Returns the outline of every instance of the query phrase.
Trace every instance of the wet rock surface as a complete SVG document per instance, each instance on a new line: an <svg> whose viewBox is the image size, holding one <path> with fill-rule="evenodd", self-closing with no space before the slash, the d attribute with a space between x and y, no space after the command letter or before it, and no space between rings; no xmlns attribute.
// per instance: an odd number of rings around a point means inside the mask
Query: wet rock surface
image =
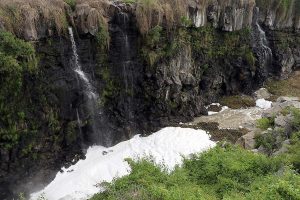
<svg viewBox="0 0 300 200"><path fill-rule="evenodd" d="M202 114L207 114L206 104L217 101L220 96L243 93L251 94L253 90L259 87L268 77L276 75L281 78L287 77L292 71L300 66L299 34L297 30L300 23L292 22L295 18L291 14L287 23L280 21L276 22L278 17L270 14L272 10L256 13L254 9L254 1L214 1L210 4L200 5L195 1L191 0L188 5L189 15L196 27L202 27L210 23L215 27L220 34L243 29L251 26L254 32L252 44L255 57L255 62L252 66L240 57L230 58L223 58L209 61L209 68L203 72L205 55L193 55L192 47L188 45L184 46L177 54L160 61L154 66L150 66L141 59L140 52L144 36L139 31L134 7L127 4L98 1L91 3L79 3L73 12L70 7L62 1L56 0L49 8L55 19L63 16L67 23L74 27L75 37L78 48L79 59L84 70L99 94L103 94L106 87L114 92L110 97L102 110L105 118L98 119L97 128L106 132L109 139L105 144L110 145L129 138L136 134L148 134L164 126L170 125L181 121L186 122ZM25 21L20 28L21 32L16 33L19 37L32 41L36 41L36 49L41 58L40 66L44 71L42 81L52 89L47 92L47 97L58 109L59 120L62 127L58 132L48 132L46 126L40 129L39 133L45 133L48 137L41 137L35 151L40 157L36 160L21 156L20 146L10 152L1 149L0 156L1 165L0 174L0 199L9 199L13 193L31 189L38 182L52 179L56 171L66 163L71 163L75 154L80 155L86 146L93 143L90 138L91 126L91 116L86 107L86 97L73 71L71 48L70 40L63 30L62 24L46 17L47 12L37 9L33 0L29 6L29 0L22 9L22 16ZM270 110L264 111L258 108L250 108L243 110L236 110L228 109L215 115L196 118L191 126L203 127L211 132L216 141L225 137L232 142L245 133L244 128L250 129L255 126L255 120L259 118L261 114L268 117L288 106L300 107L298 99L280 99ZM99 52L99 45L95 39L103 21L107 23L110 39L110 46L106 63L98 62L103 52ZM253 149L252 134L244 137L243 145ZM109 80L114 80L117 84L113 88L110 81L104 80L103 69L109 69ZM7 27L7 23L0 16L0 28L15 32ZM272 52L272 59L265 55L269 47ZM277 124L283 125L283 119L277 118ZM267 97L266 93L262 92L256 96ZM70 127L75 127L71 134L67 133ZM22 184L20 188L16 190L14 186ZM281 38L291 38L288 42ZM216 112L219 108L209 110ZM80 119L78 124L78 115Z"/></svg>

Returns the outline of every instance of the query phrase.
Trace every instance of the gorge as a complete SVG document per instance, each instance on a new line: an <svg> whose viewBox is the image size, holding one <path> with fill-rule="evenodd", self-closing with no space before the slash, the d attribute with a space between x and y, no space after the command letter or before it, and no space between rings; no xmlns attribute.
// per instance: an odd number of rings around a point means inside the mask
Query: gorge
<svg viewBox="0 0 300 200"><path fill-rule="evenodd" d="M219 101L221 97L231 95L250 94L264 84L269 78L286 79L300 66L300 3L296 0L163 0L114 1L110 0L26 0L1 0L0 5L0 76L1 80L0 103L0 127L0 199L10 199L22 192L30 193L32 189L39 190L54 179L56 172L64 166L69 166L84 158L85 151L92 145L99 145L109 148L138 134L145 136L157 131L163 127L178 125L179 122L188 122L201 115L207 115L208 111L206 105ZM3 67L14 63L15 69L22 69L17 75L9 68ZM20 77L17 84L11 82L16 76Z"/></svg>

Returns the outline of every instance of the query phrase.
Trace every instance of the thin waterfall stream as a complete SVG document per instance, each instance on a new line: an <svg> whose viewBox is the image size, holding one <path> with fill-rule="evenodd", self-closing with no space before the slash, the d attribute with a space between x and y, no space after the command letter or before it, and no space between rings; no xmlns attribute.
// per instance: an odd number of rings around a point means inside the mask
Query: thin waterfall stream
<svg viewBox="0 0 300 200"><path fill-rule="evenodd" d="M78 56L76 43L74 37L73 29L70 26L68 29L72 45L72 48L74 60L75 68L74 70L80 79L83 81L86 88L87 93L89 97L89 98L93 99L97 99L97 95L96 94L93 90L93 88L88 78L84 72L83 73L82 68L79 62L79 56Z"/></svg>
<svg viewBox="0 0 300 200"><path fill-rule="evenodd" d="M254 32L253 32L256 43L256 44L255 48L258 50L259 54L259 61L261 66L265 66L266 67L272 64L272 62L273 54L268 42L265 31L262 28L259 23L259 15L260 11L258 7L255 10L256 19L254 21L255 23L253 29L254 27Z"/></svg>
<svg viewBox="0 0 300 200"><path fill-rule="evenodd" d="M98 111L97 105L98 97L97 93L96 93L94 88L85 72L83 71L79 61L79 57L76 44L74 37L73 29L70 26L68 29L72 46L74 65L74 69L73 69L79 79L78 81L80 85L83 89L84 94L87 96L86 105L85 105L89 119L92 131L92 133L89 133L90 137L89 142L93 144L101 144L105 143L104 139L105 140L100 133L101 132L98 127L97 129L97 125L96 123L101 121L101 111ZM82 121L80 118L80 112L76 108L76 112L78 124L80 130L80 134L82 135L82 131L81 127L82 125Z"/></svg>

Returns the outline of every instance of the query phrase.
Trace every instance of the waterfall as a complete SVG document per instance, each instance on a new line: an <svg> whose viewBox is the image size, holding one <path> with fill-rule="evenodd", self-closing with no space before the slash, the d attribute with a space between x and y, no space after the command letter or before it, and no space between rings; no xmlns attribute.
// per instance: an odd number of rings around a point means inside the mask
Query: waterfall
<svg viewBox="0 0 300 200"><path fill-rule="evenodd" d="M82 68L79 62L79 57L77 52L77 48L74 37L73 29L70 27L68 28L69 32L70 38L71 39L73 55L75 67L74 70L80 79L84 82L84 86L86 87L86 91L89 98L94 99L94 100L98 98L97 97L96 93L93 92L93 88L88 78L84 72L83 73Z"/></svg>
<svg viewBox="0 0 300 200"><path fill-rule="evenodd" d="M106 139L103 134L103 130L101 132L99 127L101 124L102 119L101 118L101 111L98 110L97 105L98 95L94 92L94 88L91 83L91 82L88 77L82 69L79 60L76 43L74 37L73 29L70 27L68 28L69 32L70 38L72 44L73 58L74 66L73 70L76 74L79 79L80 86L82 86L84 94L85 94L87 98L85 102L85 112L84 112L88 117L88 121L90 121L90 128L92 129L89 134L89 142L93 144L105 144L106 140ZM82 134L82 129L81 131L82 122L79 114L78 109L76 109L77 121L80 131L79 129L81 136Z"/></svg>
<svg viewBox="0 0 300 200"><path fill-rule="evenodd" d="M269 67L272 63L273 54L268 42L265 31L262 28L259 23L259 9L257 6L256 9L254 11L253 30L254 48L256 53L257 53L259 60L260 66L264 67L264 69L267 73L268 69L268 65Z"/></svg>
<svg viewBox="0 0 300 200"><path fill-rule="evenodd" d="M268 43L265 32L262 29L258 22L256 22L256 25L259 33L260 43L260 44L263 49L264 55L267 59L271 59L272 57L272 51L270 47L269 48Z"/></svg>
<svg viewBox="0 0 300 200"><path fill-rule="evenodd" d="M122 34L123 38L122 45L123 46L121 50L122 56L122 61L121 59L123 70L123 78L125 94L124 99L124 108L126 115L125 113L126 119L130 121L133 117L132 110L132 97L134 89L133 86L133 79L134 63L132 63L131 58L131 47L129 38L128 34L129 22L129 18L127 14L125 13L121 13L120 20L121 25L123 30L122 29Z"/></svg>

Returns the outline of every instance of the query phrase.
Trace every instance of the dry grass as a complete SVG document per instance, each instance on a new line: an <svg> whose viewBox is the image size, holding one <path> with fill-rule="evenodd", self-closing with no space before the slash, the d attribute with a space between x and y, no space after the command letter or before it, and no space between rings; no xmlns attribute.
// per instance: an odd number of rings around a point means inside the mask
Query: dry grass
<svg viewBox="0 0 300 200"><path fill-rule="evenodd" d="M289 25L292 20L292 24L293 22L295 27L300 18L299 10L300 8L300 1L298 0L257 0L257 5L266 13L270 10L274 11L275 16L275 20L276 24L279 24L283 26L288 25Z"/></svg>
<svg viewBox="0 0 300 200"><path fill-rule="evenodd" d="M266 83L266 87L269 91L269 92L273 94L274 96L273 98L275 99L280 96L288 96L299 97L300 99L300 71L296 71L294 75L289 78L285 80L272 80Z"/></svg>
<svg viewBox="0 0 300 200"><path fill-rule="evenodd" d="M77 18L75 23L77 23L77 27L81 27L81 28L89 30L89 32L95 35L100 28L104 28L106 32L107 30L108 32L108 27L107 18L108 20L109 6L112 4L107 0L77 0L74 14Z"/></svg>
<svg viewBox="0 0 300 200"><path fill-rule="evenodd" d="M233 96L226 96L221 98L220 101L221 105L228 106L230 108L235 109L246 108L255 106L255 101L251 96L243 95L235 95Z"/></svg>
<svg viewBox="0 0 300 200"><path fill-rule="evenodd" d="M181 25L181 21L182 17L186 17L188 14L188 6L189 1L183 0L136 0L136 14L139 28L141 33L144 34L148 32L152 28L158 25L164 24L165 27L169 29L175 26ZM227 6L234 6L238 8L243 8L245 7L251 10L255 4L255 0L217 0L219 6L223 9ZM196 4L197 8L203 11L211 5L217 1L211 0L198 0Z"/></svg>
<svg viewBox="0 0 300 200"><path fill-rule="evenodd" d="M54 28L59 33L63 32L68 24L67 21L67 13L71 11L70 6L63 0L0 0L0 23L4 24L5 28L10 31L20 35L26 26L36 26L45 24L50 28ZM134 6L138 26L141 33L144 34L148 33L152 28L158 25L164 26L165 28L170 29L176 26L180 26L182 18L188 16L188 4L192 1L182 0L118 0L120 1L129 2L134 4ZM76 23L81 27L88 29L94 28L94 33L100 26L107 28L107 20L109 13L109 7L112 3L112 0L72 0L72 4L74 4L74 15L78 17ZM217 2L218 6L223 10L229 5L239 8L251 9L255 4L255 0L195 0L196 6L199 10L205 11L207 7ZM273 0L269 0L268 6L272 5Z"/></svg>
<svg viewBox="0 0 300 200"><path fill-rule="evenodd" d="M66 10L69 6L62 0L0 0L0 20L6 29L18 35L22 35L26 27L42 25L47 25L47 27L54 27L57 32L60 33L64 30L65 26L67 25Z"/></svg>

